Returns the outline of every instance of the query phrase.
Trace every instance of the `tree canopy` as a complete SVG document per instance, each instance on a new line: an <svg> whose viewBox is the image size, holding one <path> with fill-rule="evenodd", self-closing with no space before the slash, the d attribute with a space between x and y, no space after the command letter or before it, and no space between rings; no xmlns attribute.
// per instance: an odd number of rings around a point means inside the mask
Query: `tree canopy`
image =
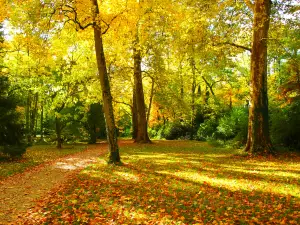
<svg viewBox="0 0 300 225"><path fill-rule="evenodd" d="M218 1L170 0L163 1L153 0L107 0L103 1L91 0L27 0L23 1L1 1L0 6L0 18L2 35L0 53L1 76L9 77L11 91L19 98L18 108L23 112L23 122L28 142L37 141L41 135L43 141L56 141L58 147L71 140L96 140L94 135L107 134L111 154L110 159L113 163L120 161L116 137L132 137L138 142L148 142L154 138L207 140L221 144L241 147L247 145L246 150L251 154L273 153L273 147L284 145L293 148L300 147L300 138L296 130L300 127L300 122L296 115L300 112L299 35L299 4L293 0ZM98 115L94 111L96 104L101 104L105 119L101 117L102 123L92 115ZM99 130L104 121L106 125L106 132Z"/></svg>

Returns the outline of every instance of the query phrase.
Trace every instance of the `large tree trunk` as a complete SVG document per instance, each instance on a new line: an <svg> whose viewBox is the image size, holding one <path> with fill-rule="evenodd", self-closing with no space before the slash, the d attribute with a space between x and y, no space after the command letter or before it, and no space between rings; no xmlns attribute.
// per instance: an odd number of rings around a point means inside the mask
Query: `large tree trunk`
<svg viewBox="0 0 300 225"><path fill-rule="evenodd" d="M272 153L273 147L271 143L269 131L268 101L267 90L267 42L270 19L271 0L256 0L254 8L253 42L252 44L251 63L251 99L249 111L248 138L245 150L251 155L258 154L268 154Z"/></svg>
<svg viewBox="0 0 300 225"><path fill-rule="evenodd" d="M93 10L94 14L94 21L97 21L97 24L94 25L94 37L96 54L97 62L99 77L101 85L102 93L103 105L103 109L105 118L107 134L107 138L109 146L109 163L115 164L120 162L119 148L117 142L117 134L116 129L113 109L112 102L112 97L110 87L109 79L107 71L105 58L104 53L101 26L99 19L99 14L100 14L97 0L92 0L93 6L94 6Z"/></svg>
<svg viewBox="0 0 300 225"><path fill-rule="evenodd" d="M138 119L138 123L137 136L135 140L135 142L140 143L149 143L151 142L148 135L147 126L146 112L145 105L143 87L142 81L141 64L141 55L140 51L136 49L135 45L134 52L134 82L136 94L137 115Z"/></svg>

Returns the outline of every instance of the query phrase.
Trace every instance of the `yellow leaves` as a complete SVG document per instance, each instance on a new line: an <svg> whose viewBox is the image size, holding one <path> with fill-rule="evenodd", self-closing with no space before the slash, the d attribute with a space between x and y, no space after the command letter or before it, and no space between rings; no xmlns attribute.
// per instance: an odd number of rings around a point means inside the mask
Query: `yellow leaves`
<svg viewBox="0 0 300 225"><path fill-rule="evenodd" d="M0 0L0 23L7 17L9 12L8 1L6 0Z"/></svg>

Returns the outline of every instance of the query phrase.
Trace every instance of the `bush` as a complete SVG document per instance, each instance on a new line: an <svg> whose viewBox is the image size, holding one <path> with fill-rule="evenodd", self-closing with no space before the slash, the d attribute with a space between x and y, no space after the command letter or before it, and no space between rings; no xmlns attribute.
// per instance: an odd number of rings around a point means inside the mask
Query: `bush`
<svg viewBox="0 0 300 225"><path fill-rule="evenodd" d="M8 78L4 77L0 77L0 113L1 111L0 118L0 150L5 154L7 154L13 157L21 156L25 151L25 147L23 147L24 132L23 131L23 125L20 118L21 114L16 111L17 106L17 102L15 97L9 92L9 85Z"/></svg>
<svg viewBox="0 0 300 225"><path fill-rule="evenodd" d="M197 140L220 140L224 141L234 139L236 142L245 143L247 139L248 117L248 109L241 107L236 107L219 119L214 118L214 117L207 120L199 126L197 133Z"/></svg>
<svg viewBox="0 0 300 225"><path fill-rule="evenodd" d="M197 140L199 140L203 141L210 137L212 137L214 133L215 132L218 125L218 123L217 119L213 118L211 118L206 120L205 121L205 122L201 124L200 125L197 132Z"/></svg>
<svg viewBox="0 0 300 225"><path fill-rule="evenodd" d="M26 148L25 145L13 145L11 146L3 146L2 149L2 154L3 152L6 156L7 155L12 158L17 158L21 156L26 152Z"/></svg>
<svg viewBox="0 0 300 225"><path fill-rule="evenodd" d="M214 135L216 139L225 140L233 139L234 138L235 140L244 144L245 143L247 139L248 125L248 108L238 107L232 109L229 114L225 116L219 120L219 124L216 131Z"/></svg>
<svg viewBox="0 0 300 225"><path fill-rule="evenodd" d="M300 116L299 118L300 112L300 102L294 102L289 105L288 105L283 108L274 108L272 109L270 114L271 120L271 137L273 142L278 145L280 144L290 148L300 149Z"/></svg>
<svg viewBox="0 0 300 225"><path fill-rule="evenodd" d="M165 125L161 124L156 126L149 129L148 133L150 138L155 138L160 139L164 138L168 140L185 139L189 139L192 131L192 129L191 125L187 124L184 124L178 121L175 122L166 124Z"/></svg>

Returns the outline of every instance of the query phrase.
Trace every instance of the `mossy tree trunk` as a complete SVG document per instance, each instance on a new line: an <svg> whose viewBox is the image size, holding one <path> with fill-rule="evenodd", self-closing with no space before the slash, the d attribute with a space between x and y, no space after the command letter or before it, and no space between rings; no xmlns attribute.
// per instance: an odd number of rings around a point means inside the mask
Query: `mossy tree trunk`
<svg viewBox="0 0 300 225"><path fill-rule="evenodd" d="M273 149L270 138L269 127L268 103L267 88L267 42L270 19L271 0L256 0L254 6L254 14L253 37L251 60L251 99L249 112L248 136L245 151L252 155L267 155L272 153Z"/></svg>
<svg viewBox="0 0 300 225"><path fill-rule="evenodd" d="M100 20L99 19L100 13L97 0L92 0L94 16L95 23L93 27L94 33L94 38L97 62L99 77L101 85L102 92L103 106L103 110L105 118L107 134L107 138L109 146L109 163L117 164L121 162L120 161L119 148L117 142L117 134L116 129L113 109L112 102L112 97L110 88L109 77L107 71L105 57L104 55L103 42Z"/></svg>

